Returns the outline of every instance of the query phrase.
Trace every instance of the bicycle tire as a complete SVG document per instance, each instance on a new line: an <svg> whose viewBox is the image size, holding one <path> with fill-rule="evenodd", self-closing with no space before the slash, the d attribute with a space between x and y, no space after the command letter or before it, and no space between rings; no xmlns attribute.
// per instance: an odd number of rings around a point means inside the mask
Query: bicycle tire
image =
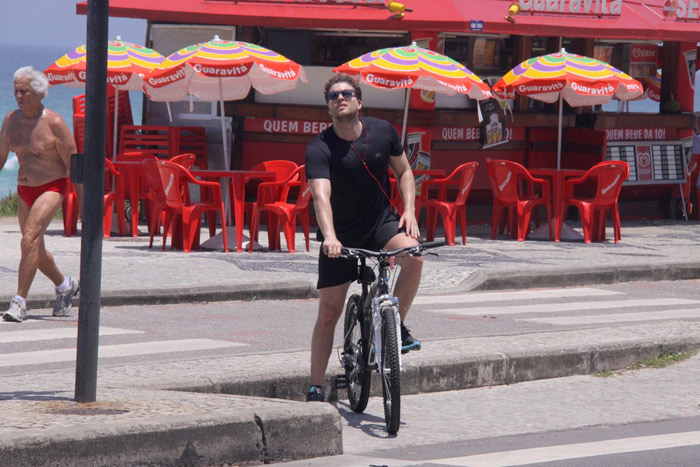
<svg viewBox="0 0 700 467"><path fill-rule="evenodd" d="M400 408L401 404L400 397L401 393L400 388L400 369L399 350L397 332L397 325L393 306L383 306L380 311L382 318L382 331L381 375L383 394L383 401L386 427L389 434L395 434L399 431L400 423Z"/></svg>
<svg viewBox="0 0 700 467"><path fill-rule="evenodd" d="M363 347L364 343L362 335L361 297L355 293L348 300L345 311L344 332L344 345L343 350L346 360L345 370L347 381L347 390L350 407L354 412L361 413L366 409L370 392L371 374L367 369L367 362Z"/></svg>

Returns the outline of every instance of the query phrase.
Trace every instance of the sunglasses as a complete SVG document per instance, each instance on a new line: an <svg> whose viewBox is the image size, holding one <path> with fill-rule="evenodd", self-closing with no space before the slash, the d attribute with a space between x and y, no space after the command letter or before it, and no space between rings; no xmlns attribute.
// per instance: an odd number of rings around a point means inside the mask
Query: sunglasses
<svg viewBox="0 0 700 467"><path fill-rule="evenodd" d="M355 92L352 90L343 90L341 91L329 91L327 94L329 101L334 101L338 99L340 95L346 100L348 100L354 97L355 97Z"/></svg>

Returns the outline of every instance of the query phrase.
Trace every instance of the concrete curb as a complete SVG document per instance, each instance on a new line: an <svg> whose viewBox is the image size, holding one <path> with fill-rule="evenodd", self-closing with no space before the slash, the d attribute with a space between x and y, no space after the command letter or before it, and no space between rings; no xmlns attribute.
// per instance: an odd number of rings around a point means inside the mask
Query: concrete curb
<svg viewBox="0 0 700 467"><path fill-rule="evenodd" d="M538 287L582 286L637 281L686 280L700 278L700 264L696 262L690 263L673 263L651 266L627 266L619 267L601 266L581 268L574 270L567 268L553 268L542 270L533 270L521 273L517 272L486 272L478 271L458 286L450 290L451 293L473 291L519 289Z"/></svg>
<svg viewBox="0 0 700 467"><path fill-rule="evenodd" d="M127 424L93 424L86 426L56 429L36 435L22 433L21 437L0 439L0 466L17 466L21 465L71 467L77 465L221 465L233 463L268 463L342 454L342 426L339 413L333 407L323 404L305 405L242 410L224 414L162 416Z"/></svg>
<svg viewBox="0 0 700 467"><path fill-rule="evenodd" d="M116 290L104 291L101 296L101 306L152 305L197 302L207 302L256 299L263 300L282 300L312 298L319 296L315 287L312 283L296 281L289 282L261 283L253 283L234 285L226 287L212 286L170 289L166 288L157 289L127 290L122 291ZM45 294L33 294L27 301L28 309L47 308L52 308L56 296ZM0 303L6 303L11 300L12 296L0 296ZM73 305L77 306L80 299L74 299Z"/></svg>
<svg viewBox="0 0 700 467"><path fill-rule="evenodd" d="M401 390L404 395L467 389L488 386L506 385L535 380L590 374L607 370L621 370L632 364L658 355L663 351L681 352L700 349L700 336L668 340L643 340L589 347L567 347L539 352L530 351L486 354L441 360L433 359L407 364L406 372L401 375ZM308 387L308 375L296 373L278 373L271 377L254 377L244 381L225 378L184 384L177 382L166 383L167 389L181 391L224 394L300 400ZM334 384L335 376L330 374L326 376L327 393L330 401L346 398L345 390L337 391ZM373 371L371 396L381 396L381 386L377 374Z"/></svg>

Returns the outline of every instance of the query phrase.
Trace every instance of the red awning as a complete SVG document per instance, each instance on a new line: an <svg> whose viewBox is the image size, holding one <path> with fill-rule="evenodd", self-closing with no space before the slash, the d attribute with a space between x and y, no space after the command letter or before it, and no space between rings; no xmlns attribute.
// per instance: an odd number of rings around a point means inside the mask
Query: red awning
<svg viewBox="0 0 700 467"><path fill-rule="evenodd" d="M700 41L700 11L686 12L686 20L666 19L663 10L664 0L623 0L620 15L590 16L520 12L511 23L505 19L512 0L402 0L406 7L413 9L401 19L392 19L392 14L375 0L330 0L326 3L315 0L110 0L109 16L137 18L153 21L193 24L205 24L259 26L278 28L395 31L418 31L553 36L585 38L662 41ZM77 12L84 15L87 11L87 2L77 4ZM567 6L571 0L558 0Z"/></svg>

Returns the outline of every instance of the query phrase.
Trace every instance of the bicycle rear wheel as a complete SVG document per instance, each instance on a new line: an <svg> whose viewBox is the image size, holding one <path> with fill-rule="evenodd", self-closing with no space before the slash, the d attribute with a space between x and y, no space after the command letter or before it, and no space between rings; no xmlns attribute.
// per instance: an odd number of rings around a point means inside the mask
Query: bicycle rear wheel
<svg viewBox="0 0 700 467"><path fill-rule="evenodd" d="M390 306L384 306L380 311L382 318L382 337L381 370L380 372L382 381L385 421L388 433L393 434L398 432L400 424L400 369L399 350L397 332L397 326L394 307Z"/></svg>
<svg viewBox="0 0 700 467"><path fill-rule="evenodd" d="M363 348L365 341L362 336L363 318L361 312L361 297L355 293L349 298L346 306L344 328L344 365L347 381L347 389L350 406L354 412L362 413L366 408L369 398L371 378L371 374L367 369L367 360Z"/></svg>

